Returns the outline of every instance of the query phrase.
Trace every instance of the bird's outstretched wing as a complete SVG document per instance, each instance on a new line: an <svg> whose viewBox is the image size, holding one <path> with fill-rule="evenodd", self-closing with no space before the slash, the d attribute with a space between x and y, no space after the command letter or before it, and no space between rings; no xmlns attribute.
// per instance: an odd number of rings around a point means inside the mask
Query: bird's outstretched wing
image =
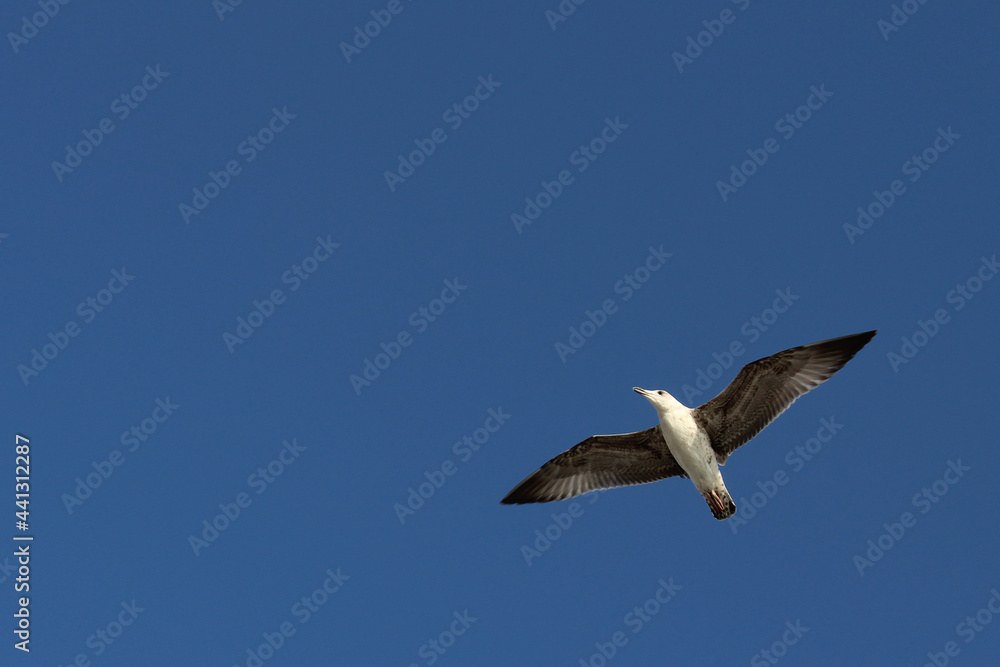
<svg viewBox="0 0 1000 667"><path fill-rule="evenodd" d="M646 483L674 476L687 476L669 451L658 426L646 430L627 434L595 435L553 458L515 487L500 503L517 504L563 500L594 490Z"/></svg>
<svg viewBox="0 0 1000 667"><path fill-rule="evenodd" d="M877 331L870 331L788 349L765 358L747 364L730 384L714 398L694 410L694 417L707 432L720 463L724 463L731 453L752 438L791 405L796 399L830 378L873 338Z"/></svg>

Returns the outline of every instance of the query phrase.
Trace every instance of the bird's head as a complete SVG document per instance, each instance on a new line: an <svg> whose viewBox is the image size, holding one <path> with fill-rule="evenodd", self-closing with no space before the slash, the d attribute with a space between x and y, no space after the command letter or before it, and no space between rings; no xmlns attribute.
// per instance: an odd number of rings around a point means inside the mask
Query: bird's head
<svg viewBox="0 0 1000 667"><path fill-rule="evenodd" d="M654 407L658 413L663 413L686 408L669 393L663 390L648 390L637 387L633 387L634 391L645 397Z"/></svg>

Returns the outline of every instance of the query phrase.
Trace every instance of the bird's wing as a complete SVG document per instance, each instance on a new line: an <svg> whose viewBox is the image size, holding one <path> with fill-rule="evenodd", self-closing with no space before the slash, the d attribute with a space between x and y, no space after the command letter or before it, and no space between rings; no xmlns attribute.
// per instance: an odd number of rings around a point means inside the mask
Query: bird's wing
<svg viewBox="0 0 1000 667"><path fill-rule="evenodd" d="M627 434L595 435L553 458L515 487L500 503L517 504L562 500L595 490L652 482L674 476L687 476L671 454L658 427Z"/></svg>
<svg viewBox="0 0 1000 667"><path fill-rule="evenodd" d="M877 331L841 337L789 349L747 364L730 384L714 398L694 410L694 417L707 432L719 462L723 463L732 452L750 440L801 396L828 379L847 363L863 347L873 338Z"/></svg>

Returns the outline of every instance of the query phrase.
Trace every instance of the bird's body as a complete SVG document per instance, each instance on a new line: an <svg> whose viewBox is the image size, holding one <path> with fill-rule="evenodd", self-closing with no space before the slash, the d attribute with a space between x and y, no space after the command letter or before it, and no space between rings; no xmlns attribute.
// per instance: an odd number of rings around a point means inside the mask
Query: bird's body
<svg viewBox="0 0 1000 667"><path fill-rule="evenodd" d="M725 513L731 505L735 507L722 478L717 455L713 449L708 434L698 423L691 409L683 405L667 392L647 392L638 388L633 389L639 393L654 395L659 418L659 427L667 448L674 459L680 466L699 492L704 496L715 514Z"/></svg>
<svg viewBox="0 0 1000 667"><path fill-rule="evenodd" d="M877 332L871 331L789 349L746 365L729 386L713 399L695 409L686 407L665 391L634 390L648 399L657 411L660 424L641 432L593 436L552 459L514 488L501 502L505 504L560 500L598 489L651 482L674 476L688 477L703 496L717 519L725 519L735 513L736 508L722 478L720 468L734 450L751 439L798 398L828 379L853 357Z"/></svg>

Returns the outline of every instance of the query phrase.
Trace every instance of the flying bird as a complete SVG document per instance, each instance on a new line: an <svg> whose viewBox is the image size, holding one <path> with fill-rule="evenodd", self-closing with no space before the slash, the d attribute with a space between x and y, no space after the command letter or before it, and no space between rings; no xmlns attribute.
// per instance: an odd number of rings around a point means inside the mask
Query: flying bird
<svg viewBox="0 0 1000 667"><path fill-rule="evenodd" d="M659 425L642 431L610 435L594 435L552 459L517 485L500 503L519 504L562 500L595 490L652 482L676 476L689 478L706 500L716 519L723 520L735 514L736 506L725 485L719 468L736 449L749 441L800 397L830 378L878 333L869 331L788 349L747 364L730 384L714 398L696 408L687 408L666 391L633 388L651 403L658 413Z"/></svg>

